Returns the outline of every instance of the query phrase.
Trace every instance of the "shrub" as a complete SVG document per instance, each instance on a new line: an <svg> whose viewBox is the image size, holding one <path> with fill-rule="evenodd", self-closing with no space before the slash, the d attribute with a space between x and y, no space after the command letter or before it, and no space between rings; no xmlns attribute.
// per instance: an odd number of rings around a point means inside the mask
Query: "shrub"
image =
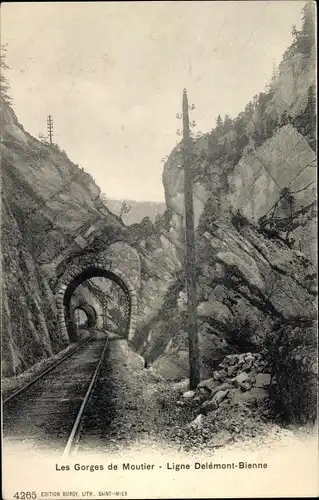
<svg viewBox="0 0 319 500"><path fill-rule="evenodd" d="M243 352L255 351L261 349L256 336L256 327L253 323L251 319L247 317L235 317L233 321L228 324L226 333L225 334L225 340L231 345L235 346Z"/></svg>
<svg viewBox="0 0 319 500"><path fill-rule="evenodd" d="M286 422L303 424L310 421L314 422L317 416L317 361L316 357L317 345L316 329L314 324L311 325L301 319L293 324L282 325L274 331L272 335L268 337L265 349L271 368L272 376L272 380L270 390L270 394L272 402L277 414Z"/></svg>
<svg viewBox="0 0 319 500"><path fill-rule="evenodd" d="M231 221L234 227L239 230L243 227L249 225L249 222L247 218L246 218L238 209L236 213L232 213L231 217Z"/></svg>

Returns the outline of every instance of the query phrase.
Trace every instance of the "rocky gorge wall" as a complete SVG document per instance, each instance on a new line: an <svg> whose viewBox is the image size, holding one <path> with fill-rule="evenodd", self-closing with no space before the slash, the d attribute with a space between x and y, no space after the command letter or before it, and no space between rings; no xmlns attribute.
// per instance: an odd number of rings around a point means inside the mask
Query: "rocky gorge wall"
<svg viewBox="0 0 319 500"><path fill-rule="evenodd" d="M2 306L3 328L3 376L12 376L20 373L40 360L48 357L65 346L66 338L61 336L56 292L58 284L79 259L84 257L88 263L92 263L102 254L122 271L138 293L137 332L134 342L139 346L139 329L161 310L168 287L175 279L174 273L180 264L175 245L168 240L148 219L127 228L121 219L110 212L100 198L100 191L89 174L69 160L66 154L57 147L42 143L26 132L18 121L12 108L4 103L2 111L1 165L2 169L2 245L3 297ZM92 303L99 310L97 297L86 286L78 291L78 302Z"/></svg>
<svg viewBox="0 0 319 500"><path fill-rule="evenodd" d="M1 293L2 315L2 375L7 376L12 376L20 373L36 362L53 355L61 348L60 340L57 334L57 312L54 297L45 276L40 269L25 243L23 236L7 201L4 195L2 201L2 250L1 254L2 288Z"/></svg>
<svg viewBox="0 0 319 500"><path fill-rule="evenodd" d="M100 191L90 176L68 159L65 153L60 151L58 147L44 144L27 133L19 123L11 107L2 102L1 121L2 227L1 252L2 262L2 333L3 357L2 370L4 376L11 376L20 373L40 360L51 356L64 347L59 330L55 293L52 284L56 279L56 270L59 262L71 253L82 248L83 244L92 238L92 233L107 225L113 228L123 227L123 223L115 216L108 211L99 198Z"/></svg>
<svg viewBox="0 0 319 500"><path fill-rule="evenodd" d="M212 132L193 140L194 213L196 229L197 307L202 379L212 377L216 368L226 355L247 352L262 352L271 367L270 392L280 411L288 418L303 421L315 413L317 382L316 349L317 345L316 324L317 317L316 246L316 149L312 125L315 114L312 96L315 80L314 45L305 53L295 41L285 54L277 75L269 89L255 97L235 120L226 116L224 121L220 118ZM171 380L178 380L189 375L188 340L185 326L186 297L183 272L180 270L178 279L168 292L165 303L168 307L143 331L150 336L141 351L161 375ZM181 145L173 150L164 167L163 178L167 204L166 225L169 237L179 251L183 248L183 177Z"/></svg>

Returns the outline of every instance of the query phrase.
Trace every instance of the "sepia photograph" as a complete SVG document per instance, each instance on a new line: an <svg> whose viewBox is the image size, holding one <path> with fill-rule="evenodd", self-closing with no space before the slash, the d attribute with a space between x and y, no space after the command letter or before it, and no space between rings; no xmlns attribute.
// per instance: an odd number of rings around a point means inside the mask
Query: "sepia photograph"
<svg viewBox="0 0 319 500"><path fill-rule="evenodd" d="M1 226L2 496L3 500L55 499L259 498L319 496L318 424L317 235L317 140L316 5L313 0L195 1L3 2L1 8Z"/></svg>

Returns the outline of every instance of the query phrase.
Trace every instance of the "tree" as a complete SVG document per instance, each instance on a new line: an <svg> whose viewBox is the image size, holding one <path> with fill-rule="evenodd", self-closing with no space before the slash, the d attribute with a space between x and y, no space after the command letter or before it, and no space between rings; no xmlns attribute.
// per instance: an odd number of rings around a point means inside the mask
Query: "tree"
<svg viewBox="0 0 319 500"><path fill-rule="evenodd" d="M214 128L212 130L209 136L208 143L208 156L211 161L213 161L214 160L216 156L216 152L218 147L218 138Z"/></svg>
<svg viewBox="0 0 319 500"><path fill-rule="evenodd" d="M234 127L236 134L235 159L235 162L238 162L240 158L244 148L248 143L248 135L246 130L244 113L240 113L236 119L235 120L234 124L236 125Z"/></svg>
<svg viewBox="0 0 319 500"><path fill-rule="evenodd" d="M281 209L285 211L285 217L280 221L281 229L286 232L285 240L288 245L290 242L289 236L293 229L293 228L295 201L290 189L288 187L284 187L281 191L281 195L280 200Z"/></svg>
<svg viewBox="0 0 319 500"><path fill-rule="evenodd" d="M306 116L306 118L308 122L308 133L313 133L314 137L315 136L316 126L316 94L314 86L310 86L308 90L308 94L307 105L305 110Z"/></svg>
<svg viewBox="0 0 319 500"><path fill-rule="evenodd" d="M275 61L273 60L272 74L271 76L270 83L266 85L266 87L267 93L272 95L274 91L275 84L278 78L279 74L279 72Z"/></svg>
<svg viewBox="0 0 319 500"><path fill-rule="evenodd" d="M38 136L39 140L43 143L45 144L49 144L48 139L43 133L39 133Z"/></svg>
<svg viewBox="0 0 319 500"><path fill-rule="evenodd" d="M123 201L122 206L121 204L120 214L120 218L122 219L124 215L130 212L131 208L132 207L125 202L127 201Z"/></svg>
<svg viewBox="0 0 319 500"><path fill-rule="evenodd" d="M310 86L308 90L308 94L307 103L305 109L297 116L293 120L293 124L300 134L302 134L306 139L311 147L316 151L316 95L314 86Z"/></svg>
<svg viewBox="0 0 319 500"><path fill-rule="evenodd" d="M108 199L106 195L107 194L102 193L100 196L100 198L105 205L107 205Z"/></svg>
<svg viewBox="0 0 319 500"><path fill-rule="evenodd" d="M266 115L264 126L264 130L265 140L273 136L273 135L277 128L278 123L277 122L275 119L273 119L271 115Z"/></svg>
<svg viewBox="0 0 319 500"><path fill-rule="evenodd" d="M292 119L287 110L284 110L284 111L281 117L280 122L280 126L284 126L290 123Z"/></svg>
<svg viewBox="0 0 319 500"><path fill-rule="evenodd" d="M233 121L231 117L227 114L226 113L224 120L224 127L223 125L224 133L225 133L229 132L231 130L233 123Z"/></svg>
<svg viewBox="0 0 319 500"><path fill-rule="evenodd" d="M163 224L163 219L161 214L159 213L157 214L156 214L154 222L154 226L156 230L160 230L162 228Z"/></svg>
<svg viewBox="0 0 319 500"><path fill-rule="evenodd" d="M252 117L254 110L254 106L251 100L245 107L245 111L244 109L246 115L250 118Z"/></svg>
<svg viewBox="0 0 319 500"><path fill-rule="evenodd" d="M308 90L308 95L307 104L304 112L304 116L303 120L304 124L304 128L303 133L308 139L311 146L315 151L316 147L316 95L314 86L310 86Z"/></svg>
<svg viewBox="0 0 319 500"><path fill-rule="evenodd" d="M11 104L13 102L9 93L10 89L10 85L7 78L6 79L5 72L9 69L10 69L6 62L7 52L7 50L6 45L1 45L0 50L0 98L1 102L3 102L7 104Z"/></svg>
<svg viewBox="0 0 319 500"><path fill-rule="evenodd" d="M219 114L216 120L216 132L221 132L221 131L223 127L223 121L220 114Z"/></svg>
<svg viewBox="0 0 319 500"><path fill-rule="evenodd" d="M293 38L293 43L297 44L299 40L300 36L300 34L301 32L297 30L296 25L294 25L293 24L291 33Z"/></svg>
<svg viewBox="0 0 319 500"><path fill-rule="evenodd" d="M300 52L306 54L310 54L312 48L315 44L315 5L313 2L309 2L302 8L302 28L300 33L299 31L299 38L298 42Z"/></svg>

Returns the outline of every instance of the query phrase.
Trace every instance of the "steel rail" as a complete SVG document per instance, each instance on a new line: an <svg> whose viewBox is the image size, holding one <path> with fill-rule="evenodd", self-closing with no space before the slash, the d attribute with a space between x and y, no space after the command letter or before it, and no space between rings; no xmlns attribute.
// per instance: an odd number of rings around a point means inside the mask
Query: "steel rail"
<svg viewBox="0 0 319 500"><path fill-rule="evenodd" d="M101 366L105 356L106 349L108 345L109 338L107 337L106 341L101 354L97 365L88 388L85 395L73 426L66 445L64 450L62 456L69 456L75 444L76 439L78 436L79 431L81 422L86 408L90 397L99 374Z"/></svg>
<svg viewBox="0 0 319 500"><path fill-rule="evenodd" d="M86 345L93 339L93 335L91 335L91 336L80 344L76 349L69 353L64 357L52 366L51 366L38 375L37 377L33 379L24 386L16 391L1 402L4 405L11 400L30 387L47 374L52 371L65 361L75 354L76 352Z"/></svg>

